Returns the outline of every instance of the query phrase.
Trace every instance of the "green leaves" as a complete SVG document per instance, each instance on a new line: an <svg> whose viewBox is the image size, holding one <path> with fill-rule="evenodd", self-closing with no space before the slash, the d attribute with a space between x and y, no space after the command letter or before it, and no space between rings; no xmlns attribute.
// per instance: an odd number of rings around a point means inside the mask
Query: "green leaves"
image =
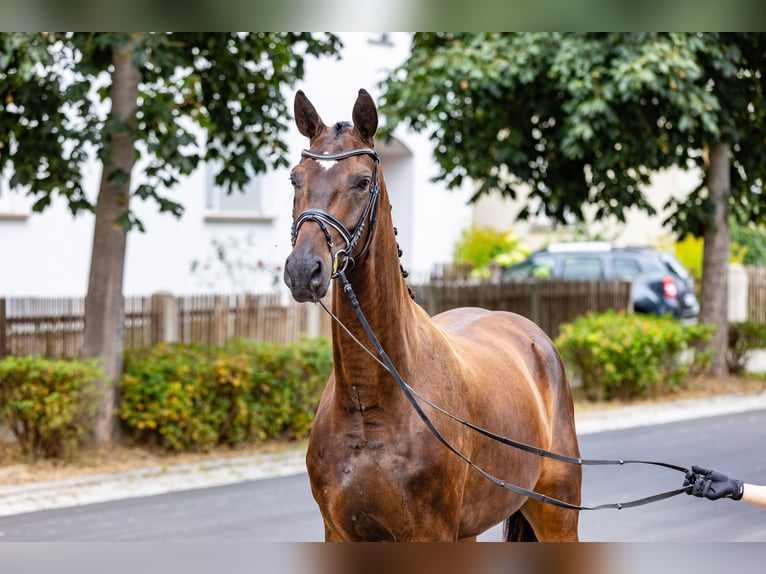
<svg viewBox="0 0 766 574"><path fill-rule="evenodd" d="M513 231L501 232L488 227L471 227L463 231L460 239L455 245L453 257L455 264L469 264L472 268L472 277L489 277L491 273L491 267L503 268L519 262L529 255L529 249L520 238L514 235Z"/></svg>
<svg viewBox="0 0 766 574"><path fill-rule="evenodd" d="M51 360L38 357L6 357L0 361L0 421L7 425L19 443L25 455L31 458L49 457L60 458L67 457L86 435L90 427L95 404L93 400L94 383L100 375L100 369L95 363L70 360Z"/></svg>
<svg viewBox="0 0 766 574"><path fill-rule="evenodd" d="M221 348L208 345L162 344L153 348L127 353L125 371L121 384L121 418L135 441L157 445L172 451L208 450L219 444L236 445L248 441L276 438L299 438L307 436L322 391L332 368L331 346L327 339L314 339L283 346L246 341L231 341Z"/></svg>
<svg viewBox="0 0 766 574"><path fill-rule="evenodd" d="M623 220L630 206L653 210L642 192L653 172L672 166L705 168L702 151L711 143L726 137L732 144L737 177L733 181L733 197L743 200L759 189L739 210L761 213L766 205L763 183L766 172L764 79L761 69L766 53L764 35L743 34L579 33L514 33L442 34L415 34L410 58L384 82L381 109L389 132L400 122L431 134L441 178L450 186L459 185L467 175L481 184L474 199L487 192L513 196L522 184L531 189L524 216L540 211L562 222L582 217L583 205L596 205L598 217L614 216ZM710 206L691 195L688 202L675 203L676 213L670 221L680 233L702 227Z"/></svg>
<svg viewBox="0 0 766 574"><path fill-rule="evenodd" d="M0 142L0 171L11 165L12 186L41 197L34 208L46 209L53 194L65 196L73 213L92 207L82 186L82 173L92 151L109 166L112 151L107 145L112 135L131 129L144 173L123 175L141 183L133 190L141 199L155 198L161 210L180 215L181 205L164 197L166 192L208 158L223 160L216 181L230 192L240 190L252 176L273 166L286 165L284 135L289 115L281 90L303 78L305 57L337 54L340 44L336 36L305 33L72 33L62 34L0 33ZM141 73L135 122L118 123L110 114L109 90L113 48L129 41L135 42L134 59ZM131 213L121 223L129 227L139 223Z"/></svg>
<svg viewBox="0 0 766 574"><path fill-rule="evenodd" d="M710 339L713 329L705 325L685 325L669 317L657 317L641 315L629 315L609 311L602 314L589 314L563 326L555 343L572 376L579 379L583 393L590 400L626 399L660 395L678 389L688 375L693 364L684 354L696 348L693 362L703 364L708 356L698 349Z"/></svg>

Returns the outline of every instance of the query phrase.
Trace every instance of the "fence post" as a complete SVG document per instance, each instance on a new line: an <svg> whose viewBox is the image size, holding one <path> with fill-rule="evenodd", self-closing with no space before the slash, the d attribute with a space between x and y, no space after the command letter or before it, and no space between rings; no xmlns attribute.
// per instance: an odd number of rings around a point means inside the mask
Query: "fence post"
<svg viewBox="0 0 766 574"><path fill-rule="evenodd" d="M535 280L531 282L530 301L530 320L539 325L541 320L540 310L541 290L541 280Z"/></svg>
<svg viewBox="0 0 766 574"><path fill-rule="evenodd" d="M320 305L301 305L302 308L305 314L305 335L310 338L317 338L320 334L320 323L322 311Z"/></svg>
<svg viewBox="0 0 766 574"><path fill-rule="evenodd" d="M740 322L745 321L748 317L748 276L744 267L739 264L730 264L728 271L728 318L729 322Z"/></svg>
<svg viewBox="0 0 766 574"><path fill-rule="evenodd" d="M7 329L6 312L6 298L0 298L0 358L6 357L7 351L7 344L6 333Z"/></svg>
<svg viewBox="0 0 766 574"><path fill-rule="evenodd" d="M153 329L153 344L164 342L177 342L179 339L179 310L178 299L168 292L159 292L152 295L152 301L153 317L156 322Z"/></svg>
<svg viewBox="0 0 766 574"><path fill-rule="evenodd" d="M215 345L224 345L228 339L228 329L229 307L228 298L223 295L216 295L214 298L214 304L212 320L213 322L213 341Z"/></svg>

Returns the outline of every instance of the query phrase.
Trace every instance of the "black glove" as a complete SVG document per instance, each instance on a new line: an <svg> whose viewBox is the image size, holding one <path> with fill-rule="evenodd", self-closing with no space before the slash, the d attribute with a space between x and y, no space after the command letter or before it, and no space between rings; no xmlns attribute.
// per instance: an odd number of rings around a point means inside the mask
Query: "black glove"
<svg viewBox="0 0 766 574"><path fill-rule="evenodd" d="M712 500L716 500L722 498L731 498L734 500L741 500L744 489L744 484L742 480L731 479L722 473L697 466L692 466L691 471L687 472L683 486L692 486L686 493L699 497L704 497Z"/></svg>

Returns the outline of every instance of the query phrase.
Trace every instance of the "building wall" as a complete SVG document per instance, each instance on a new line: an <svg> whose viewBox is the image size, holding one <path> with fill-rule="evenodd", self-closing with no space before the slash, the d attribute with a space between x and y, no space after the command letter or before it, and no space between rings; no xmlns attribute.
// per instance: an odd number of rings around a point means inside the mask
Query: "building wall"
<svg viewBox="0 0 766 574"><path fill-rule="evenodd" d="M630 209L624 223L612 218L602 221L593 221L594 209L585 209L590 218L585 227L587 238L599 238L627 245L649 245L663 248L673 242L671 230L662 225L668 214L665 205L671 197L682 197L689 193L699 182L699 174L678 169L669 169L655 174L652 180L652 185L645 190L646 197L658 214L650 217L646 212L636 209ZM515 234L524 239L531 249L541 248L552 241L569 240L577 238L586 239L577 235L575 226L560 225L556 226L545 217L533 217L528 221L518 220L516 216L522 207L522 200L513 201L496 195L484 197L476 203L473 213L472 224L479 226L487 226L500 230L513 230Z"/></svg>

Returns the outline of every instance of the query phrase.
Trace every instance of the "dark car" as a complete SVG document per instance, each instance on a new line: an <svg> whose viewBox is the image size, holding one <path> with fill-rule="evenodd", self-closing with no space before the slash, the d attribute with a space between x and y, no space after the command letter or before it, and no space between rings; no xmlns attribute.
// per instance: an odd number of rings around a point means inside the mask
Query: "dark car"
<svg viewBox="0 0 766 574"><path fill-rule="evenodd" d="M687 320L696 320L699 314L699 305L695 292L694 280L681 263L671 254L650 247L622 247L603 242L554 243L546 248L531 255L525 260L504 270L503 280L513 280L529 278L554 278L584 280L614 279L631 281L633 306L636 312L660 315L671 314L675 317Z"/></svg>

